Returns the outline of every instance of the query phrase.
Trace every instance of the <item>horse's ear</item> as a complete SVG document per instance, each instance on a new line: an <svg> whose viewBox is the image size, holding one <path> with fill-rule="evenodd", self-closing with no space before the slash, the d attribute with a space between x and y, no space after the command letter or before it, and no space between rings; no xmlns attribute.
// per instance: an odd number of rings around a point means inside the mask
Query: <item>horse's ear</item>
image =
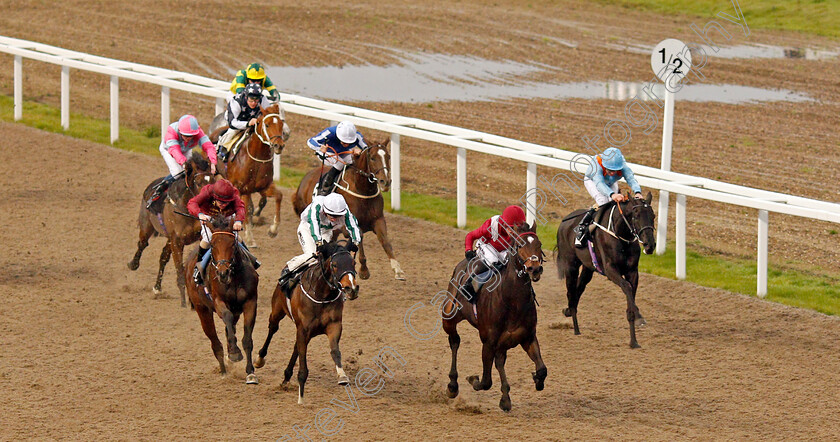
<svg viewBox="0 0 840 442"><path fill-rule="evenodd" d="M193 171L193 168L192 161L189 160L185 162L184 167L185 175L192 175Z"/></svg>
<svg viewBox="0 0 840 442"><path fill-rule="evenodd" d="M645 199L646 204L650 205L652 200L652 193L649 191L648 191L646 196Z"/></svg>
<svg viewBox="0 0 840 442"><path fill-rule="evenodd" d="M346 247L348 251L349 251L352 253L356 253L358 250L358 246L352 242L348 242Z"/></svg>
<svg viewBox="0 0 840 442"><path fill-rule="evenodd" d="M391 139L389 138L391 137L387 137L383 143L382 142L382 146L385 148L388 148L390 144Z"/></svg>

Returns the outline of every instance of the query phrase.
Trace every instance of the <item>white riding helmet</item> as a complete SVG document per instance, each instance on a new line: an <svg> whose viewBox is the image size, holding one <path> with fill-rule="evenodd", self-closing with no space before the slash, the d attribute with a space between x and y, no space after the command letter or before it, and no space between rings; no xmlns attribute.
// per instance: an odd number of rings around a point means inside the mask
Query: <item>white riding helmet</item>
<svg viewBox="0 0 840 442"><path fill-rule="evenodd" d="M357 133L356 128L354 124L348 121L341 121L336 127L336 134L338 138L341 142L348 143L352 143L356 141L357 137Z"/></svg>
<svg viewBox="0 0 840 442"><path fill-rule="evenodd" d="M323 206L324 212L330 215L337 216L341 216L346 214L348 209L346 202L342 195L335 193L331 193L325 197Z"/></svg>

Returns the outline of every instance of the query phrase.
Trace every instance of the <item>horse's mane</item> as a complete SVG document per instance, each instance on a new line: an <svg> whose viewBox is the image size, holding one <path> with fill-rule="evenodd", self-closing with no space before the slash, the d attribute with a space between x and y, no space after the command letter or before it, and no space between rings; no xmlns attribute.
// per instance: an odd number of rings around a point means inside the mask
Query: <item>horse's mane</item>
<svg viewBox="0 0 840 442"><path fill-rule="evenodd" d="M215 230L229 229L230 225L230 218L222 215L216 215L211 218L211 224Z"/></svg>
<svg viewBox="0 0 840 442"><path fill-rule="evenodd" d="M200 147L192 148L192 153L189 160L194 166L194 168L200 171L208 171L210 168L210 164L208 159L204 155L203 151Z"/></svg>

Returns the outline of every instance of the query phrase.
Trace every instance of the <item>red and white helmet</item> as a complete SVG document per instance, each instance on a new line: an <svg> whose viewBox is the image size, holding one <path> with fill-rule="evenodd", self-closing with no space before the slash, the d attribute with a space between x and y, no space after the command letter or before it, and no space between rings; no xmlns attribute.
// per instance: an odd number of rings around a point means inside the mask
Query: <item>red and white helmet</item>
<svg viewBox="0 0 840 442"><path fill-rule="evenodd" d="M200 127L195 117L191 115L187 114L179 118L178 125L178 131L181 135L190 136L194 136L198 134L200 130Z"/></svg>

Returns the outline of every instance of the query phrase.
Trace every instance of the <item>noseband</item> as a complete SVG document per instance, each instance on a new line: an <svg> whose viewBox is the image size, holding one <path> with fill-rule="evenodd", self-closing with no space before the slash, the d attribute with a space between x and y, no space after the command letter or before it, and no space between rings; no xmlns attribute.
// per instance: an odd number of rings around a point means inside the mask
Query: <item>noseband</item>
<svg viewBox="0 0 840 442"><path fill-rule="evenodd" d="M280 144L273 141L278 138L282 139L282 130L280 135L269 136L267 132L267 126L265 123L265 119L272 117L276 117L282 121L283 121L280 113L272 113L261 116L260 120L256 126L254 132L262 144L268 145L272 149L273 149ZM273 152L268 159L263 159L255 158L246 147L246 151L248 155L252 160L263 163L269 162L273 160ZM257 129L261 127L261 130Z"/></svg>
<svg viewBox="0 0 840 442"><path fill-rule="evenodd" d="M209 252L211 256L211 263L216 270L216 278L219 279L218 273L220 272L219 267L227 262L232 268L233 260L226 260L216 261L215 257L213 254L213 248L211 247ZM237 237L234 233L223 231L212 232L211 237L217 235L215 234L220 234L229 235L234 237L234 247L237 247L235 242Z"/></svg>
<svg viewBox="0 0 840 442"><path fill-rule="evenodd" d="M518 278L528 273L528 267L525 265L529 262L538 262L542 265L542 257L535 254L532 255L526 259L522 259L519 255L517 250L514 254L516 258L515 262L517 267L521 265L523 269L515 269ZM534 238L538 240L537 235L532 232L526 232L521 234L517 238L517 242L523 238L529 236Z"/></svg>

